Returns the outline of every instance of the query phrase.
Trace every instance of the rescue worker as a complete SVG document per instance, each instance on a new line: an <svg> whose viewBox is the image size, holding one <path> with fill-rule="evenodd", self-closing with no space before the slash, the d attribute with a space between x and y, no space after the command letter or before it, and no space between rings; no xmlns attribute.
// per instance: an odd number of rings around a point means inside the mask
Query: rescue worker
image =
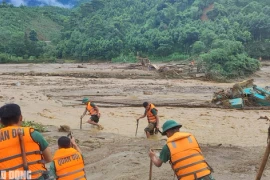
<svg viewBox="0 0 270 180"><path fill-rule="evenodd" d="M70 138L65 136L63 136L58 139L58 148L59 148L55 153L53 160L50 165L50 172L51 176L52 176L58 180L72 180L70 179L86 180L86 175L84 169L84 162L81 150L75 142L75 140L73 136L70 140Z"/></svg>
<svg viewBox="0 0 270 180"><path fill-rule="evenodd" d="M154 104L148 102L144 102L143 105L144 109L145 107L145 111L144 115L143 115L137 119L137 124L139 120L147 116L148 121L148 125L144 130L146 134L147 138L149 138L153 133L157 134L159 129L159 118L157 114L158 111L154 105Z"/></svg>
<svg viewBox="0 0 270 180"><path fill-rule="evenodd" d="M98 126L98 127L101 131L103 128L100 124L98 124L100 117L99 109L97 105L96 105L92 102L90 102L88 98L84 98L82 101L82 103L86 105L86 107L84 112L82 116L81 115L81 119L86 115L87 111L88 111L90 115L90 119L87 122L90 124Z"/></svg>
<svg viewBox="0 0 270 180"><path fill-rule="evenodd" d="M45 167L45 163L48 163L52 161L52 157L48 143L39 132L29 127L21 127L22 120L22 116L20 107L16 104L6 104L0 108L0 113L1 123L4 127L0 129L0 170L5 171L7 175L8 175L15 171L20 171L22 172L28 169L29 172L31 172L31 179L36 179L41 180L45 179L48 175L47 170ZM18 135L18 129L20 129L23 135L23 143L22 145ZM24 167L23 154L27 155L26 156L27 162L28 167ZM25 152L21 151L21 145L24 146ZM16 179L25 179L20 176ZM5 179L9 179L8 177Z"/></svg>
<svg viewBox="0 0 270 180"><path fill-rule="evenodd" d="M165 163L169 160L173 170L177 178L183 180L214 180L211 174L212 169L205 160L202 154L201 150L197 141L192 134L183 132L178 132L182 125L177 123L173 120L168 120L163 124L162 128L163 130L162 135L166 135L168 137L166 146L165 144L162 149L158 158L155 153L150 148L149 156L155 166L160 167L164 163Z"/></svg>

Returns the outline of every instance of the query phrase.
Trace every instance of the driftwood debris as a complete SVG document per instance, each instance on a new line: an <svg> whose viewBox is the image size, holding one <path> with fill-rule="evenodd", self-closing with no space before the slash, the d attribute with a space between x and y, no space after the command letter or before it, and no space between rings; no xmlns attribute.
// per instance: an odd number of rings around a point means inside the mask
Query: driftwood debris
<svg viewBox="0 0 270 180"><path fill-rule="evenodd" d="M86 68L86 67L82 65L78 65L77 68Z"/></svg>
<svg viewBox="0 0 270 180"><path fill-rule="evenodd" d="M139 63L143 66L146 67L151 64L150 60L147 58L140 57L139 52L137 52L137 54L136 58Z"/></svg>
<svg viewBox="0 0 270 180"><path fill-rule="evenodd" d="M195 65L195 61L194 60L190 62L185 62L174 64L165 64L161 66L157 66L157 65L151 63L151 61L147 58L140 57L138 51L136 57L139 64L129 66L129 69L142 69L145 67L149 70L154 70L162 74L167 75L175 75L180 76L185 74L187 75L191 75L198 78L206 76L205 71L200 70L202 65L201 66Z"/></svg>

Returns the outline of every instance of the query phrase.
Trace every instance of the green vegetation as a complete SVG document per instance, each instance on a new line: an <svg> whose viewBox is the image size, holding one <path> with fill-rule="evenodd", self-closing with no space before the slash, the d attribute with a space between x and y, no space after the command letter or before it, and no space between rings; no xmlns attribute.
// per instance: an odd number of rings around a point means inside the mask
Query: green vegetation
<svg viewBox="0 0 270 180"><path fill-rule="evenodd" d="M55 60L56 54L56 47L51 41L57 42L64 24L68 20L69 10L54 7L30 8L22 6L17 8L10 5L2 4L0 7L0 42L0 63L23 62L38 60Z"/></svg>
<svg viewBox="0 0 270 180"><path fill-rule="evenodd" d="M40 132L46 132L46 127L43 125L42 124L31 121L22 121L22 127L31 127ZM3 127L0 123L0 129L3 128Z"/></svg>
<svg viewBox="0 0 270 180"><path fill-rule="evenodd" d="M270 0L164 0L92 0L82 4L71 10L50 7L36 8L21 7L17 8L2 5L0 13L0 24L5 24L0 30L0 38L4 43L0 44L0 62L4 62L43 59L70 59L82 61L86 61L91 59L108 60L115 62L135 62L137 53L152 60L164 61L193 59L203 61L210 76L215 77L232 78L251 74L259 69L259 63L256 59L260 57L267 60L270 56ZM48 40L52 42L47 44L43 41Z"/></svg>

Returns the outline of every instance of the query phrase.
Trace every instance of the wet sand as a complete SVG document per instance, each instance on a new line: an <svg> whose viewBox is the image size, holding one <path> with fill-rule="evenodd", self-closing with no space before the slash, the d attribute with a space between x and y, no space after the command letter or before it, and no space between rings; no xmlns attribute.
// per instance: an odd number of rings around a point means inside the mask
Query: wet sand
<svg viewBox="0 0 270 180"><path fill-rule="evenodd" d="M219 180L232 179L255 179L266 146L268 123L264 120L256 120L261 116L269 116L269 110L241 110L213 108L210 102L213 94L218 89L231 87L232 83L218 83L193 79L168 79L160 77L158 73L151 71L117 69L125 64L113 64L105 63L101 64L84 64L84 68L77 68L79 64L26 64L0 65L0 104L13 102L19 104L22 109L24 120L40 122L45 125L52 125L47 128L52 132L44 133L52 148L52 153L56 148L56 139L65 133L57 132L57 127L64 124L70 126L76 138L80 140L80 145L86 158L87 179L113 179L117 180L134 179L148 179L149 167L148 149L152 147L162 148L167 139L159 135L154 136L149 140L145 139L144 129L147 125L147 119L140 119L137 137L135 137L136 123L136 118L143 114L144 108L140 105L145 101L151 101L157 106L161 125L168 119L174 119L183 125L182 131L190 132L194 134L201 146L206 159L215 170L214 177ZM86 123L88 117L84 117L83 130L79 130L80 115L84 112L84 106L80 104L82 97L88 97L100 107L101 116L100 123L104 126L104 130L100 131ZM270 85L269 76L270 67L267 62L257 73L252 76L258 86L264 87ZM160 168L153 167L153 179L173 179L173 173L168 162ZM270 179L270 162L267 163L263 179Z"/></svg>

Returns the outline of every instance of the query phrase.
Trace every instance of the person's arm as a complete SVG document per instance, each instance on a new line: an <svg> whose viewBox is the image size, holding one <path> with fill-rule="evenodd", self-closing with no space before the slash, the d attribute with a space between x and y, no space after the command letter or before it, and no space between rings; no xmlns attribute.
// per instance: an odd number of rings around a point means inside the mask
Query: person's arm
<svg viewBox="0 0 270 180"><path fill-rule="evenodd" d="M32 137L34 141L38 143L40 147L40 151L42 151L42 154L44 159L46 163L48 163L52 161L52 157L48 142L44 139L44 138L38 131L34 130L35 131L31 132L31 137Z"/></svg>
<svg viewBox="0 0 270 180"><path fill-rule="evenodd" d="M85 116L87 112L87 108L85 108L85 110L83 114L84 115L81 115L80 119L81 117L81 119Z"/></svg>
<svg viewBox="0 0 270 180"><path fill-rule="evenodd" d="M100 114L99 109L97 105L94 104L96 103L91 102L90 104L96 111L98 117L100 118Z"/></svg>
<svg viewBox="0 0 270 180"><path fill-rule="evenodd" d="M42 152L43 156L46 163L48 163L52 161L53 160L50 148L48 147L43 151Z"/></svg>
<svg viewBox="0 0 270 180"><path fill-rule="evenodd" d="M75 139L73 136L71 139L71 144L72 144L74 149L75 149L82 154L82 152L78 145L76 144Z"/></svg>
<svg viewBox="0 0 270 180"><path fill-rule="evenodd" d="M151 111L154 116L155 116L156 120L156 128L159 129L159 118L157 114L157 110L156 109L152 109L152 111Z"/></svg>
<svg viewBox="0 0 270 180"><path fill-rule="evenodd" d="M155 166L160 167L161 167L163 163L156 155L151 148L149 151L149 156L152 161L153 162Z"/></svg>
<svg viewBox="0 0 270 180"><path fill-rule="evenodd" d="M100 117L99 109L97 105L95 105L93 106L97 113L97 116Z"/></svg>
<svg viewBox="0 0 270 180"><path fill-rule="evenodd" d="M145 110L144 114L138 118L137 117L137 121L138 121L143 118L146 117L147 111Z"/></svg>
<svg viewBox="0 0 270 180"><path fill-rule="evenodd" d="M164 163L165 163L170 160L171 157L170 152L170 151L167 145L164 145L160 153L160 155L158 158L155 153L150 149L149 155L154 164L158 167L159 167Z"/></svg>

